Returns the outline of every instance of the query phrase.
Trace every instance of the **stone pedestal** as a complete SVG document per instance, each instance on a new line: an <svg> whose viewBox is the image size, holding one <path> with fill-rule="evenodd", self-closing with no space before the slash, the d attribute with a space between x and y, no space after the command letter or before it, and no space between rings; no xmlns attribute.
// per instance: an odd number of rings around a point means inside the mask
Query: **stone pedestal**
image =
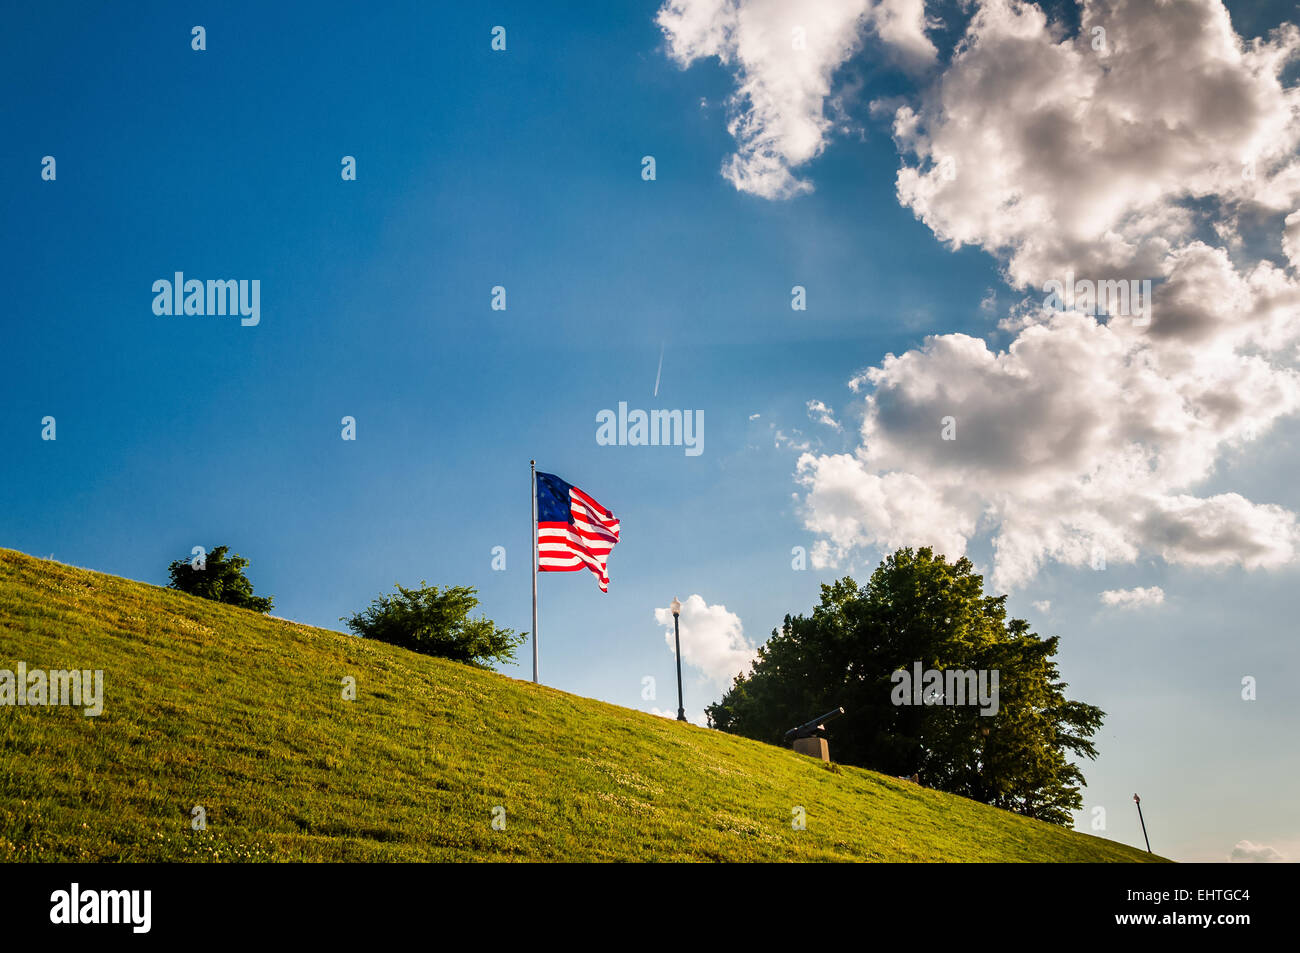
<svg viewBox="0 0 1300 953"><path fill-rule="evenodd" d="M793 750L798 753L814 757L818 757L823 761L829 763L829 751L827 739L819 737L797 739L793 740Z"/></svg>

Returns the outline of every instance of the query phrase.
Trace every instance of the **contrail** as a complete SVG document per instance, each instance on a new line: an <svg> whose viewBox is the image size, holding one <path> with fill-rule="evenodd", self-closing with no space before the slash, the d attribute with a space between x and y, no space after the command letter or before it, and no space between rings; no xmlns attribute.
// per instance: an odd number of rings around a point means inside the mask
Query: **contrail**
<svg viewBox="0 0 1300 953"><path fill-rule="evenodd" d="M664 349L664 345L661 343L661 353L659 361L659 365L656 376L656 380L654 390L654 396L657 397L661 377Z"/></svg>

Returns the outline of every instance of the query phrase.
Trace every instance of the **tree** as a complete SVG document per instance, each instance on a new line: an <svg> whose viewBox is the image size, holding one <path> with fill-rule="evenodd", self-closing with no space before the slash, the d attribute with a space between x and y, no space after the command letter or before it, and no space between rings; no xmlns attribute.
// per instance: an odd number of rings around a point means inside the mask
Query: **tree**
<svg viewBox="0 0 1300 953"><path fill-rule="evenodd" d="M476 589L469 587L451 587L442 591L422 581L419 589L409 589L398 584L396 593L380 596L363 612L341 620L357 635L382 641L421 653L489 669L493 667L489 660L514 661L516 647L524 642L525 636L508 629L499 629L487 618L469 619L469 613L477 607Z"/></svg>
<svg viewBox="0 0 1300 953"><path fill-rule="evenodd" d="M1090 739L1100 727L1105 713L1095 707L1066 699L1056 664L1057 637L1039 638L1023 620L1006 618L1005 596L984 596L983 579L965 557L951 564L930 550L906 548L886 558L864 587L847 577L822 587L821 602L809 617L787 615L782 626L760 650L750 673L737 676L729 692L706 712L714 728L777 744L787 729L839 705L848 713L830 727L838 760L898 776L918 775L926 785L1058 824L1071 824L1070 811L1081 807L1082 772L1066 755L1097 757ZM896 691L899 670L910 672L918 661L924 670L978 671L998 673L997 714L982 714L978 706L941 703L902 704Z"/></svg>
<svg viewBox="0 0 1300 953"><path fill-rule="evenodd" d="M273 597L259 597L254 595L252 582L243 574L250 561L237 554L227 559L228 547L219 545L204 556L174 561L168 567L170 578L169 587L188 594L264 613L273 609Z"/></svg>

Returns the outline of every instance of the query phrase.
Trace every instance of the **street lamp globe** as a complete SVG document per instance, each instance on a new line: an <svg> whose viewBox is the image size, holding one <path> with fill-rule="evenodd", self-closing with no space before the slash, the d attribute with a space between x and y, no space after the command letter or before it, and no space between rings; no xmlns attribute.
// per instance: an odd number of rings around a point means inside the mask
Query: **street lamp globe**
<svg viewBox="0 0 1300 953"><path fill-rule="evenodd" d="M680 616L681 604L675 596L670 605L671 612L675 616Z"/></svg>

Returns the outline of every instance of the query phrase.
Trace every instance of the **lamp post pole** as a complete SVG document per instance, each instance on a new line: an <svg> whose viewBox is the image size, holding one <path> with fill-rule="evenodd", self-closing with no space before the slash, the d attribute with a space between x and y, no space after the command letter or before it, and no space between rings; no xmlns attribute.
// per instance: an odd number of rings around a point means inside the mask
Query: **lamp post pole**
<svg viewBox="0 0 1300 953"><path fill-rule="evenodd" d="M674 625L676 648L677 678L679 701L677 720L683 722L687 720L684 712L682 691L679 619L681 605L675 596L671 604L671 609L674 619Z"/></svg>
<svg viewBox="0 0 1300 953"><path fill-rule="evenodd" d="M1137 807L1142 828L1148 852L1151 853L1149 838L1146 831L1145 824L1140 805L1140 797L1135 792L1133 799Z"/></svg>

